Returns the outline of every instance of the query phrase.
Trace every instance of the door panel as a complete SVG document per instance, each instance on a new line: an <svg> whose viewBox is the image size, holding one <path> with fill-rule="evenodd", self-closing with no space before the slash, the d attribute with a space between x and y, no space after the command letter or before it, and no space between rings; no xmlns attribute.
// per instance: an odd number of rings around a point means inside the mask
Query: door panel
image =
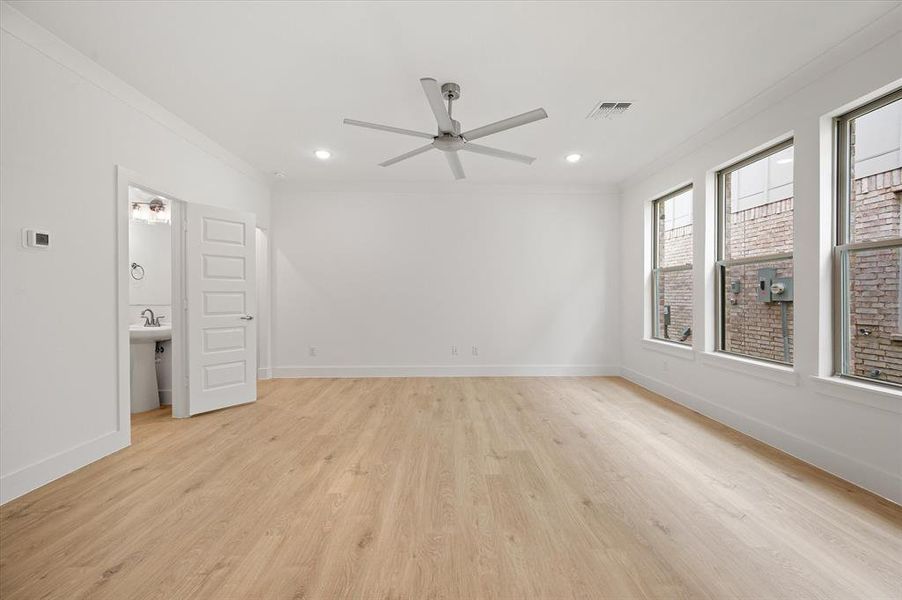
<svg viewBox="0 0 902 600"><path fill-rule="evenodd" d="M206 353L212 353L230 350L237 350L246 347L246 327L222 327L220 328L209 328L204 331L204 338L203 351Z"/></svg>
<svg viewBox="0 0 902 600"><path fill-rule="evenodd" d="M256 322L253 318L256 310L256 293L255 220L254 215L208 206L188 203L187 208L186 268L189 393L189 414L196 414L254 401L256 397Z"/></svg>
<svg viewBox="0 0 902 600"><path fill-rule="evenodd" d="M205 279L224 279L243 280L246 278L245 267L245 261L243 257L222 256L218 255L203 254L203 271Z"/></svg>

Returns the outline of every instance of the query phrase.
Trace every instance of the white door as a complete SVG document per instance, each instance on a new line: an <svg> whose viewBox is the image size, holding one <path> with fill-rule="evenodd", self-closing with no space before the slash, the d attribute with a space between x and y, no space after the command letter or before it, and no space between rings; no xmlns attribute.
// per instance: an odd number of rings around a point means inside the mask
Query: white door
<svg viewBox="0 0 902 600"><path fill-rule="evenodd" d="M187 333L188 411L190 415L256 401L256 342L255 215L202 205L187 203L186 251Z"/></svg>

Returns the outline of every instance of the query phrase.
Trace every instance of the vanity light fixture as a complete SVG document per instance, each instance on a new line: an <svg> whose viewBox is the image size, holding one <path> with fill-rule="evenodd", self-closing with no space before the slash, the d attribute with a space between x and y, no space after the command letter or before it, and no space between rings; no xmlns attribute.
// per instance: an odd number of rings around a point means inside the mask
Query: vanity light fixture
<svg viewBox="0 0 902 600"><path fill-rule="evenodd" d="M166 201L162 198L156 197L148 201L131 201L131 220L146 223L163 223L167 224L171 221Z"/></svg>

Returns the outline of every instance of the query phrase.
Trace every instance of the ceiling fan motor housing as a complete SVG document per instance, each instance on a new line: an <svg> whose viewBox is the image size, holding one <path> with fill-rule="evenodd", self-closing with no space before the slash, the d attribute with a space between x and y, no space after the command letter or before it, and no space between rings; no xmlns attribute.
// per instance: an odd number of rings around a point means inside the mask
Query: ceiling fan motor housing
<svg viewBox="0 0 902 600"><path fill-rule="evenodd" d="M465 143L464 139L458 135L447 134L443 134L436 137L433 142L434 147L445 152L452 152L462 149ZM459 131L459 123L454 120L455 129Z"/></svg>

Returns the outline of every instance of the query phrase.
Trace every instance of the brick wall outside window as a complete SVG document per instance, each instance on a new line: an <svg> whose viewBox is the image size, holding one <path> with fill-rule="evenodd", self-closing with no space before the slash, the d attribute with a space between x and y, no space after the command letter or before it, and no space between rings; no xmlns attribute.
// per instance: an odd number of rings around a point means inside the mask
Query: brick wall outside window
<svg viewBox="0 0 902 600"><path fill-rule="evenodd" d="M725 270L724 346L727 351L768 360L793 362L793 303L757 302L758 270L764 268L775 268L777 277L793 277L792 259L772 262L731 267ZM788 198L730 214L730 232L726 246L726 257L737 258L793 251L793 198ZM782 321L782 310L787 311L787 334L785 354ZM739 282L739 293L732 293L731 282Z"/></svg>
<svg viewBox="0 0 902 600"><path fill-rule="evenodd" d="M899 313L900 251L896 248L852 253L849 258L849 338L851 342L849 366L849 374L902 384L902 325ZM851 192L852 241L867 241L899 236L900 228L900 204L902 200L902 168L854 180Z"/></svg>
<svg viewBox="0 0 902 600"><path fill-rule="evenodd" d="M692 328L692 270L664 273L660 274L657 282L659 293L656 307L659 337L691 344L692 335L684 336L684 332ZM692 263L692 224L665 230L660 226L658 242L660 264L670 266ZM665 333L664 320L664 305L671 305L671 323Z"/></svg>

